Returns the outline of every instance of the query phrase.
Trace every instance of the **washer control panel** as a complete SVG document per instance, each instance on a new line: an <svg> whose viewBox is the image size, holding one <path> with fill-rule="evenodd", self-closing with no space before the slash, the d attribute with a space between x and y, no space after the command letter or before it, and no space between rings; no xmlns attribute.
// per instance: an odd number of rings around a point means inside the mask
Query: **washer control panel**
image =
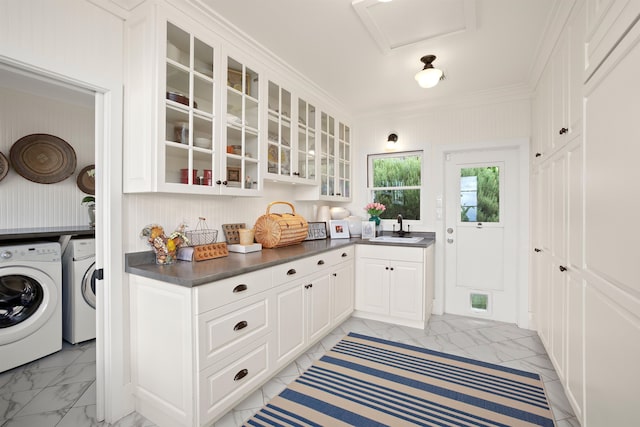
<svg viewBox="0 0 640 427"><path fill-rule="evenodd" d="M44 262L56 262L60 261L61 255L60 245L57 243L47 243L37 243L21 245L7 246L0 246L0 264L6 264L19 261Z"/></svg>

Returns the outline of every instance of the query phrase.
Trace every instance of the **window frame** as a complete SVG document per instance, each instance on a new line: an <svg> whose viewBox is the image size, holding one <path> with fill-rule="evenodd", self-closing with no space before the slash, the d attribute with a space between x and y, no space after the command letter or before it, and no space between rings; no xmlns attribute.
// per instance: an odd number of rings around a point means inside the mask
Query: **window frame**
<svg viewBox="0 0 640 427"><path fill-rule="evenodd" d="M419 211L420 219L403 219L403 222L410 224L419 224L423 222L425 217L424 201L425 193L425 155L424 150L411 150L409 151L367 154L367 203L374 201L374 192L381 190L406 190L417 189L419 192ZM420 160L420 185L416 186L373 187L373 166L374 160L385 158L394 158L407 157L410 156L417 156ZM380 218L384 222L396 222L396 218Z"/></svg>

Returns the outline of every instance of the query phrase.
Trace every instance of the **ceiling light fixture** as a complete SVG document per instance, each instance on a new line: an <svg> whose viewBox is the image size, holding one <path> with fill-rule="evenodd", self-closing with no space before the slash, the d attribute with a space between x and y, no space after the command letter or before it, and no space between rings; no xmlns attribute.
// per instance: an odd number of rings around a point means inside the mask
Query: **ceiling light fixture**
<svg viewBox="0 0 640 427"><path fill-rule="evenodd" d="M390 133L392 134L389 134L387 142L387 148L392 149L390 148L394 148L398 140L398 135L394 133Z"/></svg>
<svg viewBox="0 0 640 427"><path fill-rule="evenodd" d="M424 68L415 75L415 79L422 88L430 88L436 86L441 79L443 79L443 71L434 67L432 63L436 59L436 55L425 55L419 60L424 63Z"/></svg>

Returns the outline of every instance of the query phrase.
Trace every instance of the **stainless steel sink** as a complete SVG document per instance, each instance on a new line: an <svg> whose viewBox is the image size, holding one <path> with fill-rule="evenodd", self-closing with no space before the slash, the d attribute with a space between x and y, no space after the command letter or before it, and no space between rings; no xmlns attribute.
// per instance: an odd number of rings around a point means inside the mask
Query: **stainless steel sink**
<svg viewBox="0 0 640 427"><path fill-rule="evenodd" d="M370 239L371 242L390 243L396 243L413 244L422 241L425 237L409 237L387 236L381 236Z"/></svg>

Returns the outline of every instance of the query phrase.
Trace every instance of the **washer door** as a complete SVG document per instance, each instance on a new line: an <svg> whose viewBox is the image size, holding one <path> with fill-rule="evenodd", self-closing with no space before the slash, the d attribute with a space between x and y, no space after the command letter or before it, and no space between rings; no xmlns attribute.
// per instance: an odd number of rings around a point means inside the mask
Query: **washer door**
<svg viewBox="0 0 640 427"><path fill-rule="evenodd" d="M27 267L9 267L0 269L0 345L8 344L24 338L40 329L54 314L59 303L58 299L58 289L53 279L41 271Z"/></svg>
<svg viewBox="0 0 640 427"><path fill-rule="evenodd" d="M95 275L95 261L87 270L84 275L82 280L81 289L82 295L85 301L88 305L94 309L96 308L96 303L95 284L96 280Z"/></svg>

